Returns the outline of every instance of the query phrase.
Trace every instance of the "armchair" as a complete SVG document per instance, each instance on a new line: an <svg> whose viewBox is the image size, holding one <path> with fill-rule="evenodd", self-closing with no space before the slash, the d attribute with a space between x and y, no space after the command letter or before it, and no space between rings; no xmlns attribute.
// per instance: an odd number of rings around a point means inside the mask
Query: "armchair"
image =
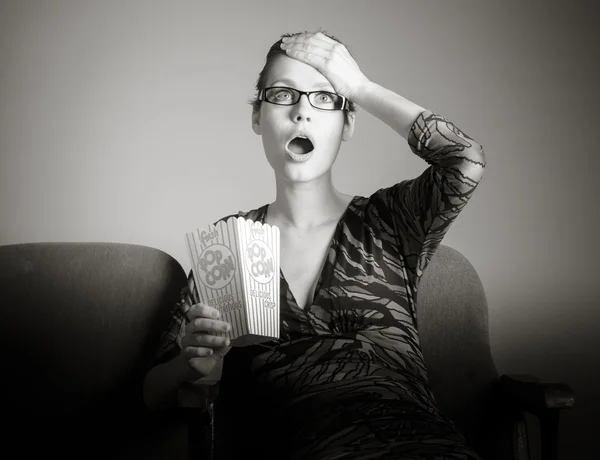
<svg viewBox="0 0 600 460"><path fill-rule="evenodd" d="M558 453L558 426L560 411L574 406L574 391L564 383L544 382L532 376L498 374L490 351L487 302L482 284L474 267L460 252L443 244L435 254L421 281L417 303L419 327L422 347L428 370L431 387L442 410L447 413L469 442L485 460L529 460L530 456L525 417L526 412L536 415L540 422L541 460L556 460Z"/></svg>

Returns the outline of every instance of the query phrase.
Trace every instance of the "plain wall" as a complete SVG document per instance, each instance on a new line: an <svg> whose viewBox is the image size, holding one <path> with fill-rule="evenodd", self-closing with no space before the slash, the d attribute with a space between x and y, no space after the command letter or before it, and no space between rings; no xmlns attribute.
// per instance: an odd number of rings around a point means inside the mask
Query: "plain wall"
<svg viewBox="0 0 600 460"><path fill-rule="evenodd" d="M251 131L249 100L269 47L284 33L321 28L345 41L368 78L444 116L484 146L489 163L482 183L443 241L462 252L477 269L488 294L492 351L500 373L533 373L544 379L569 382L576 392L576 406L561 421L561 458L600 458L592 430L600 407L593 381L599 379L600 339L597 230L599 210L594 182L600 165L596 141L598 126L598 7L588 2L379 1L237 1L233 2L69 1L14 1L0 2L0 244L42 241L116 241L154 246L170 253L189 271L184 234L227 214L260 206L274 199L274 176L263 155L261 139ZM335 183L343 192L365 195L420 173L426 166L390 128L364 111L359 111L354 139L343 145L334 172Z"/></svg>

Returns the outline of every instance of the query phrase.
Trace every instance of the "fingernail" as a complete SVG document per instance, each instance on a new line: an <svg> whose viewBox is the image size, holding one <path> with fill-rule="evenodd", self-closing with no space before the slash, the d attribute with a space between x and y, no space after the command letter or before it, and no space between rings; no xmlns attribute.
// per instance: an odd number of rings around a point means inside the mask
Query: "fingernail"
<svg viewBox="0 0 600 460"><path fill-rule="evenodd" d="M219 316L219 312L216 310L215 309L212 313L212 315L214 318L218 318Z"/></svg>
<svg viewBox="0 0 600 460"><path fill-rule="evenodd" d="M225 344L225 346L229 346L230 344L230 339L226 339Z"/></svg>

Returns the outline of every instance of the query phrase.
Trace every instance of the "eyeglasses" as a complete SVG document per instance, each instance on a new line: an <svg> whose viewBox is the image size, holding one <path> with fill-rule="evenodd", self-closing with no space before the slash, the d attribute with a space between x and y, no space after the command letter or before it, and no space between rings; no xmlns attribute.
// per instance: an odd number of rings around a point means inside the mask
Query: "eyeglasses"
<svg viewBox="0 0 600 460"><path fill-rule="evenodd" d="M346 98L338 94L325 91L320 91L304 92L293 88L278 86L276 87L268 87L260 91L257 99L278 105L290 106L298 103L302 95L306 95L310 104L314 107L321 110L346 110L348 107L348 102Z"/></svg>

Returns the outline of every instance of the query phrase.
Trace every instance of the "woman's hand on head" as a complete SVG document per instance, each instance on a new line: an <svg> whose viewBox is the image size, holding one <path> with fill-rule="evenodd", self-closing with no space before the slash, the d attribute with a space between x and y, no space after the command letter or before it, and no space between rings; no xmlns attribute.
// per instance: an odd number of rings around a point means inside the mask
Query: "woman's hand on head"
<svg viewBox="0 0 600 460"><path fill-rule="evenodd" d="M284 38L281 48L285 50L288 56L312 66L325 76L332 85L337 93L352 101L356 95L370 80L363 73L344 45L328 37L320 32L315 33L304 33Z"/></svg>
<svg viewBox="0 0 600 460"><path fill-rule="evenodd" d="M199 374L199 378L209 375L214 368L218 361L222 359L231 349L229 339L215 335L215 333L221 333L231 331L231 326L229 323L219 320L219 311L212 307L202 304L195 304L188 311L187 315L189 322L186 327L185 334L181 342L181 353L185 358L188 366Z"/></svg>

